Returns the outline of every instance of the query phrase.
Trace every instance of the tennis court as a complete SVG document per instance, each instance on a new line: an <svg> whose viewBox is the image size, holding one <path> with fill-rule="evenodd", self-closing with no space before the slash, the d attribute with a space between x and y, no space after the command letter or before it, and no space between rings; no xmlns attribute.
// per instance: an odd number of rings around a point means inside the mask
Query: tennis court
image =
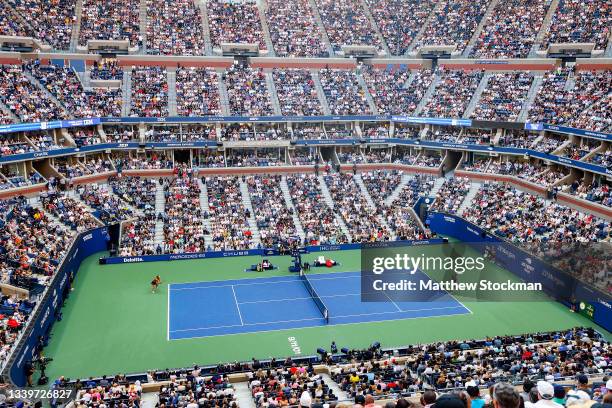
<svg viewBox="0 0 612 408"><path fill-rule="evenodd" d="M406 302L361 302L361 272L342 272L340 273L308 274L306 281L298 275L266 278L172 284L168 285L168 340L173 340L224 335L345 324L467 314L472 312L447 292L438 295L435 300ZM425 279L426 275L418 271L415 279Z"/></svg>

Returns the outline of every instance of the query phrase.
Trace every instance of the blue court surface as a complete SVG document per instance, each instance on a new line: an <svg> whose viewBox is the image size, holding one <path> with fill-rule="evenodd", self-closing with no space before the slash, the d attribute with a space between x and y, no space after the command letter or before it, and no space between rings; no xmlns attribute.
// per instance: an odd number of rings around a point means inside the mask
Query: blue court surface
<svg viewBox="0 0 612 408"><path fill-rule="evenodd" d="M326 325L323 315L298 275L266 278L175 284L170 284L168 290L168 340L173 340L224 335L320 326ZM446 292L434 300L409 302L361 302L361 272L345 272L341 273L309 274L308 278L329 311L329 324L334 325L454 315L471 313L466 307Z"/></svg>

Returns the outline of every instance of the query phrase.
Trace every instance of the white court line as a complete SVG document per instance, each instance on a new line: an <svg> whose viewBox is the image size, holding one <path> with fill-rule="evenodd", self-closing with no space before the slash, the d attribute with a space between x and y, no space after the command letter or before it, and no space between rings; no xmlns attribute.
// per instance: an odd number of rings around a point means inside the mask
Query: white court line
<svg viewBox="0 0 612 408"><path fill-rule="evenodd" d="M274 302L293 301L296 300L310 300L313 298L309 296L309 297L290 298L280 299L273 299L263 300L251 301L239 302L240 305L247 304L271 303ZM340 297L357 296L361 296L361 293L350 293L346 294L338 294L336 295L318 296L323 299Z"/></svg>
<svg viewBox="0 0 612 408"><path fill-rule="evenodd" d="M195 328L174 330L171 332L181 332L202 330L246 326L252 326L282 323L289 323L307 321L320 320L323 318L320 317L316 318L311 318L288 320L253 323L246 323L242 325L231 325L215 326ZM450 307L445 307L422 309L413 309L396 311L355 314L333 316L334 319L338 318L353 317L368 316L390 314L395 314L407 312L432 311L437 310L462 308L460 306L448 306ZM278 330L285 330L291 328L284 328ZM365 322L357 322L360 323L371 323L367 321ZM427 318L431 316L423 316ZM407 319L411 319L408 316Z"/></svg>
<svg viewBox="0 0 612 408"><path fill-rule="evenodd" d="M243 319L242 318L241 311L239 306L234 288L233 284L232 287L232 291L234 299L239 316L241 324L242 325L244 325Z"/></svg>
<svg viewBox="0 0 612 408"><path fill-rule="evenodd" d="M170 338L170 288L171 284L168 284L167 293L167 339L169 342Z"/></svg>
<svg viewBox="0 0 612 408"><path fill-rule="evenodd" d="M391 303L395 306L398 311L402 311L401 307L400 309L399 307L389 296L385 290L384 292L385 296L388 298Z"/></svg>
<svg viewBox="0 0 612 408"><path fill-rule="evenodd" d="M180 332L202 330L211 329L226 328L248 326L254 326L271 324L282 323L289 323L307 321L319 320L323 320L323 317L318 317L316 318L309 318L289 320L272 321L266 322L251 323L247 323L239 325L227 325L204 327L197 328L183 329L174 330L171 332Z"/></svg>
<svg viewBox="0 0 612 408"><path fill-rule="evenodd" d="M473 312L461 302L453 295L449 292L447 291L443 291L447 294L455 301L461 305L464 308L471 314L473 314ZM430 276L425 272L423 270L419 269L420 272L424 274L431 280L432 280Z"/></svg>
<svg viewBox="0 0 612 408"><path fill-rule="evenodd" d="M317 326L304 326L306 327L284 328L265 330L259 330L255 332L242 332L236 333L218 334L199 336L188 337L172 339L172 341L176 341L198 339L202 339L211 337L230 336L236 336L255 333L267 333L285 331L294 331L309 330ZM453 316L465 315L469 313L454 313L456 314L451 314L427 316L403 317L400 319L393 319L371 320L364 322L338 323L333 324L332 326L343 326L360 325L366 323L381 323L399 320L412 320L423 319L446 318ZM398 347L393 348L399 348L406 347L406 345Z"/></svg>
<svg viewBox="0 0 612 408"><path fill-rule="evenodd" d="M216 288L220 288L234 286L241 286L264 285L275 285L273 284L300 282L300 280L296 278L297 279L285 280L280 280L269 282L252 282L248 283L226 284L217 285L195 286L182 288L178 288L172 289L173 291L192 290L197 289ZM312 279L312 277L317 275L309 275L309 279L318 281L323 280L352 279L356 276L327 277L327 278ZM206 283L204 282L196 282L199 283ZM356 272L349 272L354 274Z"/></svg>

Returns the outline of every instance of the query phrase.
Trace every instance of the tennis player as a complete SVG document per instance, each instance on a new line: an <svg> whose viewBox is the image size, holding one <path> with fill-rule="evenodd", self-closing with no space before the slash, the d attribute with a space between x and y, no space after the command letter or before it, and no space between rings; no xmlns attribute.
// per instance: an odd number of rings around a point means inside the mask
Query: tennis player
<svg viewBox="0 0 612 408"><path fill-rule="evenodd" d="M154 279L151 282L151 290L154 294L161 282L161 279L159 275L156 275Z"/></svg>

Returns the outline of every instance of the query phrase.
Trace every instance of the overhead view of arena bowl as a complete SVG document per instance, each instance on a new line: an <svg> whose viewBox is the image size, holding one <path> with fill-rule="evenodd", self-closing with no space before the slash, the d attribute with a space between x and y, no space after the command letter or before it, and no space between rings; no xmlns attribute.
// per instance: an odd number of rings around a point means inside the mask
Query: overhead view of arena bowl
<svg viewBox="0 0 612 408"><path fill-rule="evenodd" d="M376 408L612 408L612 17L610 0L3 0L0 11L0 407Z"/></svg>

